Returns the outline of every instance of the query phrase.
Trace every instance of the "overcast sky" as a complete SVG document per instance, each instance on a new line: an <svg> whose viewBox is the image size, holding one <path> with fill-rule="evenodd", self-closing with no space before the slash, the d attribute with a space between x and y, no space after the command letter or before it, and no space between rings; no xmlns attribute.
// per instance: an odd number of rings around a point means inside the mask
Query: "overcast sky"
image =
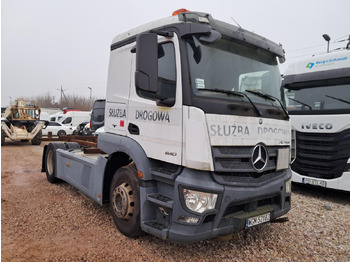
<svg viewBox="0 0 350 262"><path fill-rule="evenodd" d="M174 10L181 8L210 13L214 18L232 23L238 22L242 27L283 45L286 52L287 62L280 67L282 72L288 63L304 55L310 55L326 51L327 43L321 36L326 33L331 37L330 49L345 46L346 42L336 43L342 39L348 39L350 32L350 0L224 0L193 0L189 1L143 0L121 1L113 0L1 0L1 106L6 106L17 97L34 97L49 92L59 100L61 85L67 95L74 94L89 97L90 93L88 87L92 87L92 97L103 98L105 94L110 45L114 36L139 25L171 15Z"/></svg>

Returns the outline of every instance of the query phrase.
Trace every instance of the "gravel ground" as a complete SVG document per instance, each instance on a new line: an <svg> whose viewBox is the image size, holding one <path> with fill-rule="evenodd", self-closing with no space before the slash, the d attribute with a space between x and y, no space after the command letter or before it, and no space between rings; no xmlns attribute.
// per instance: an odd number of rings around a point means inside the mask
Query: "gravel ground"
<svg viewBox="0 0 350 262"><path fill-rule="evenodd" d="M285 223L269 223L232 235L191 244L176 244L164 241L149 235L134 239L126 238L115 228L107 206L101 207L66 183L54 185L47 182L45 174L40 172L42 150L43 146L33 146L27 143L17 143L8 141L1 151L1 255L2 261L193 261L350 261L350 194L293 185L292 208L288 215L289 221Z"/></svg>

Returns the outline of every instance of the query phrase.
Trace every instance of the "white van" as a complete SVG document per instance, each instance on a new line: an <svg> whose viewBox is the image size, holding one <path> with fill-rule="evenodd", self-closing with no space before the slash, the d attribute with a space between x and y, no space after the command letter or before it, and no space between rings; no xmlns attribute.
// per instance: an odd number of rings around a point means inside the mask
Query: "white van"
<svg viewBox="0 0 350 262"><path fill-rule="evenodd" d="M40 115L40 120L43 121L50 121L50 117L49 113L45 112L41 112Z"/></svg>
<svg viewBox="0 0 350 262"><path fill-rule="evenodd" d="M50 120L48 121L55 122L59 122L59 120L65 115L61 112L57 112L57 113L50 115Z"/></svg>
<svg viewBox="0 0 350 262"><path fill-rule="evenodd" d="M88 122L90 119L90 111L70 111L63 115L63 116L58 122L62 124L63 125L69 126L73 128L73 130L81 123L85 121Z"/></svg>

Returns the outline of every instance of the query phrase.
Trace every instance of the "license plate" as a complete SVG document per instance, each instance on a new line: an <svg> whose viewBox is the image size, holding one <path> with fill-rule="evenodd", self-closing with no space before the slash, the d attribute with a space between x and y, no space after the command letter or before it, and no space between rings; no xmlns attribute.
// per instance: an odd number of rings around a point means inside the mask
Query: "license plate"
<svg viewBox="0 0 350 262"><path fill-rule="evenodd" d="M308 184L316 186L326 187L327 186L327 182L325 181L314 179L307 178L303 178L302 181L303 184Z"/></svg>
<svg viewBox="0 0 350 262"><path fill-rule="evenodd" d="M249 228L266 222L270 221L270 213L265 213L267 214L263 214L255 217L249 218L246 220L246 228Z"/></svg>

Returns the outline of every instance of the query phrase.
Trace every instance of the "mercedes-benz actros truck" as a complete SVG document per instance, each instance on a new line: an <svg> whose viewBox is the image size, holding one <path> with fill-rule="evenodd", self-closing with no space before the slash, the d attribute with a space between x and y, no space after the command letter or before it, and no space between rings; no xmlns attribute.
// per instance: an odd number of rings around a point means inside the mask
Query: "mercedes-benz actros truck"
<svg viewBox="0 0 350 262"><path fill-rule="evenodd" d="M286 214L291 209L291 171L289 167L292 149L289 117L280 100L281 79L279 69L279 61L284 62L284 52L281 46L260 36L235 26L216 20L210 14L181 10L166 18L136 28L115 37L111 45L105 109L105 131L98 136L97 148L104 153L87 155L77 143L50 143L44 148L43 168L50 183L63 180L71 184L100 204L109 203L114 221L119 231L128 237L139 236L145 232L166 240L178 242L192 242L227 234L274 220Z"/></svg>

